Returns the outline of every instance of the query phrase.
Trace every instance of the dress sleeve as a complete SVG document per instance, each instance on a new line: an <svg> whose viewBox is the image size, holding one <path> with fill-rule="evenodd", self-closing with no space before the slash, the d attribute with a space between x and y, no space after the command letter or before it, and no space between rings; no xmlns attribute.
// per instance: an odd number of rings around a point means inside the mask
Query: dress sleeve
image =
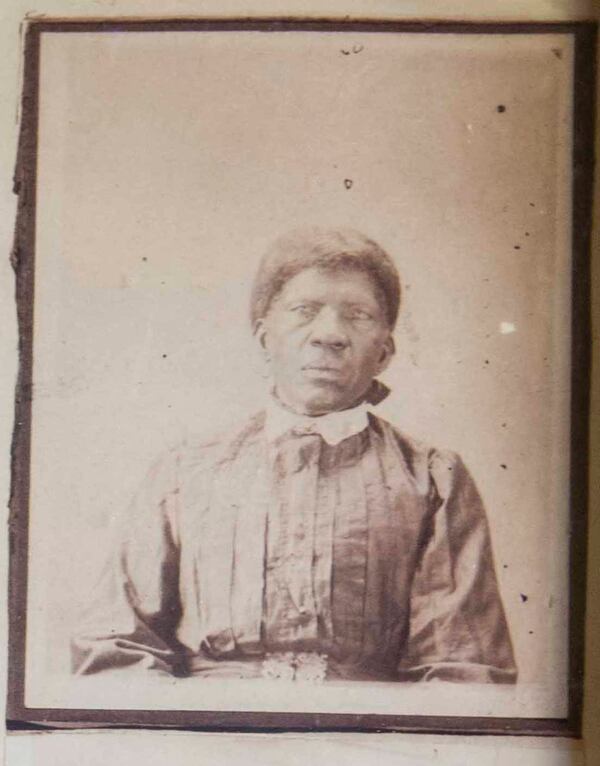
<svg viewBox="0 0 600 766"><path fill-rule="evenodd" d="M180 651L174 636L181 612L178 583L179 571L179 550L176 521L179 480L179 458L175 450L152 466L120 525L112 554L90 599L82 621L71 643L73 672L80 675L111 669L124 668L150 670L160 674L179 674Z"/></svg>
<svg viewBox="0 0 600 766"><path fill-rule="evenodd" d="M478 683L482 682L515 683L517 674L511 641L496 578L488 525L481 498L473 480L459 456L452 453L436 452L430 455L431 495L432 513L422 543L421 552L411 591L411 606L409 636L406 651L400 662L399 675L401 680L440 680Z"/></svg>

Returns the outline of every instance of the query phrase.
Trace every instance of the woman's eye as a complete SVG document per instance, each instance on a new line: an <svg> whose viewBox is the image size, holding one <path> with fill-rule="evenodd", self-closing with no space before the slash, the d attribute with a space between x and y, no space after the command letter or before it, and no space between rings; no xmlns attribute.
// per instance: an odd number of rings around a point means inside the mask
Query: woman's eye
<svg viewBox="0 0 600 766"><path fill-rule="evenodd" d="M291 311L303 317L307 317L312 316L316 313L315 307L308 304L298 304L291 307Z"/></svg>
<svg viewBox="0 0 600 766"><path fill-rule="evenodd" d="M368 312L364 310L360 309L354 309L349 312L348 318L352 321L370 321L373 319L372 315Z"/></svg>

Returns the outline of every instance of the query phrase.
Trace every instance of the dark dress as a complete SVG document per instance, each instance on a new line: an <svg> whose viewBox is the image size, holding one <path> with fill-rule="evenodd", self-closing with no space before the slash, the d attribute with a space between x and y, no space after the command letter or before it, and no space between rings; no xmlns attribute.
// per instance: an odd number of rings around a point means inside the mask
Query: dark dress
<svg viewBox="0 0 600 766"><path fill-rule="evenodd" d="M517 671L495 574L487 520L476 486L458 455L424 447L370 413L367 427L331 447L318 435L288 433L272 441L267 438L264 412L231 437L205 445L183 444L154 465L125 519L118 549L93 597L87 620L73 641L73 668L80 675L112 668L137 667L163 673L244 678L302 675L302 667L321 679L417 681L435 679L452 681L515 683Z"/></svg>

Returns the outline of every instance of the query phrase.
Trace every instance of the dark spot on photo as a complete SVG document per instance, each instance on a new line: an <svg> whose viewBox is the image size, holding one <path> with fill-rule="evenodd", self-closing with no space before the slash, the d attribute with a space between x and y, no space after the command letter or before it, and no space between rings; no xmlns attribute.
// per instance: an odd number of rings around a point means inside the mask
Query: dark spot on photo
<svg viewBox="0 0 600 766"><path fill-rule="evenodd" d="M515 245L514 248L515 250L519 250L521 249L520 245Z"/></svg>
<svg viewBox="0 0 600 766"><path fill-rule="evenodd" d="M162 354L162 358L164 359L167 358L167 354Z"/></svg>
<svg viewBox="0 0 600 766"><path fill-rule="evenodd" d="M520 596L521 600L523 603L527 602L529 597L525 594L521 593Z"/></svg>
<svg viewBox="0 0 600 766"><path fill-rule="evenodd" d="M531 202L529 204L531 207L535 207L535 203Z"/></svg>
<svg viewBox="0 0 600 766"><path fill-rule="evenodd" d="M500 113L504 113L506 110L506 106L502 104L501 104L497 106L497 112Z"/></svg>
<svg viewBox="0 0 600 766"><path fill-rule="evenodd" d="M505 470L507 469L507 465L505 464L500 464L500 467Z"/></svg>
<svg viewBox="0 0 600 766"><path fill-rule="evenodd" d="M562 49L558 48L551 48L552 52L557 59L562 59Z"/></svg>
<svg viewBox="0 0 600 766"><path fill-rule="evenodd" d="M358 54L359 53L364 49L364 46L360 44L353 46L352 51L354 54Z"/></svg>
<svg viewBox="0 0 600 766"><path fill-rule="evenodd" d="M526 238L527 237L531 236L530 235L530 234L527 230L525 233Z"/></svg>
<svg viewBox="0 0 600 766"><path fill-rule="evenodd" d="M145 257L142 257L142 261L146 262L148 260L147 257L143 256Z"/></svg>
<svg viewBox="0 0 600 766"><path fill-rule="evenodd" d="M340 51L343 55L348 56L350 54L350 50L342 49Z"/></svg>
<svg viewBox="0 0 600 766"><path fill-rule="evenodd" d="M344 178L344 185L346 189L348 189L352 188L353 184L353 180L351 179L346 178L345 180Z"/></svg>
<svg viewBox="0 0 600 766"><path fill-rule="evenodd" d="M490 363L488 359L486 359L485 362L486 365L489 365Z"/></svg>

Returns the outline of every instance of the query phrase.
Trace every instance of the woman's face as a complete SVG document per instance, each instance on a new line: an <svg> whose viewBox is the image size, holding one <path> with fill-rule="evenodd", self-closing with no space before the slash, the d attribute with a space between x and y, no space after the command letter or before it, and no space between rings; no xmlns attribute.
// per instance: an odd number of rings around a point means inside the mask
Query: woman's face
<svg viewBox="0 0 600 766"><path fill-rule="evenodd" d="M269 364L278 398L295 412L318 415L351 407L363 397L373 380L387 365L395 349L379 291L368 275L355 269L324 270L310 267L289 279L273 302L267 316L258 323L257 334Z"/></svg>

